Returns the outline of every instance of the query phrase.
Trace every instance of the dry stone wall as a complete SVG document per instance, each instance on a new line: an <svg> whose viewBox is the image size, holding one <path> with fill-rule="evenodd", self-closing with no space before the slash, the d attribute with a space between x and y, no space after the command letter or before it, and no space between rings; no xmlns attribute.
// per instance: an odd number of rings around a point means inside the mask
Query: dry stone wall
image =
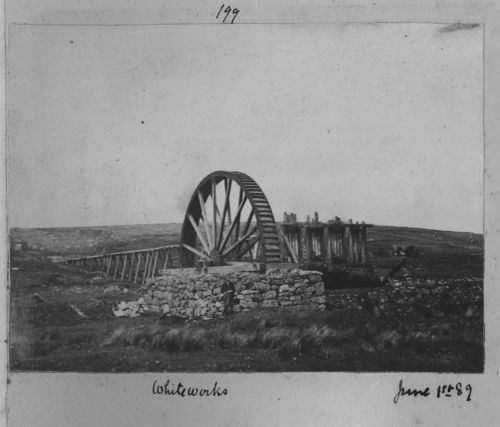
<svg viewBox="0 0 500 427"><path fill-rule="evenodd" d="M473 317L481 315L483 304L483 278L469 278L436 280L432 279L418 279L406 278L400 281L396 281L391 285L370 289L332 290L327 291L328 305L333 309L364 309L389 318L403 318L412 316L416 313L424 317L429 316L466 315L464 317Z"/></svg>
<svg viewBox="0 0 500 427"><path fill-rule="evenodd" d="M169 274L149 280L146 284L143 297L136 301L123 302L118 305L118 309L114 311L116 316L124 316L135 317L147 312L155 312L170 316L179 316L185 318L204 318L208 319L222 316L225 302L223 286L226 281L234 285L234 294L232 308L234 312L247 311L258 307L271 308L325 310L324 284L322 272L299 270L270 270L265 274L250 272L237 272L226 274L215 273L197 274Z"/></svg>

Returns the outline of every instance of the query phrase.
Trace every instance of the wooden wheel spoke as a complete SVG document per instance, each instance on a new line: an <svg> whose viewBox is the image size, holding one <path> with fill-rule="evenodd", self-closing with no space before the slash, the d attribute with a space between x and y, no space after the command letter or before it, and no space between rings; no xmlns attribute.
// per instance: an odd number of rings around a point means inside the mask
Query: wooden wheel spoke
<svg viewBox="0 0 500 427"><path fill-rule="evenodd" d="M236 249L251 236L251 235L257 231L258 227L259 226L254 226L253 228L244 235L241 238L225 251L224 251L222 255L226 256L230 253Z"/></svg>
<svg viewBox="0 0 500 427"><path fill-rule="evenodd" d="M221 226L218 238L217 245L217 249L219 250L223 238L223 234L225 226L226 216L230 207L229 204L232 181L228 182L228 178L224 181L225 191L225 200L224 204L222 217L221 222Z"/></svg>
<svg viewBox="0 0 500 427"><path fill-rule="evenodd" d="M190 246L185 243L183 243L182 246L195 254L201 257L202 258L203 258L207 255L202 252Z"/></svg>
<svg viewBox="0 0 500 427"><path fill-rule="evenodd" d="M210 249L209 252L213 250L214 246L213 238L212 234L210 230L207 213L206 210L205 203L203 199L203 195L199 192L198 193L198 197L202 215L203 222L204 224L204 228L207 238L207 242Z"/></svg>
<svg viewBox="0 0 500 427"><path fill-rule="evenodd" d="M253 248L259 240L259 239L257 236L256 238L249 241L249 243L248 247L247 247L240 252L240 255L243 256Z"/></svg>
<svg viewBox="0 0 500 427"><path fill-rule="evenodd" d="M255 214L254 210L252 209L246 221L244 230L242 234L246 234L251 225L251 221L252 221Z"/></svg>
<svg viewBox="0 0 500 427"><path fill-rule="evenodd" d="M245 196L242 201L240 203L236 213L233 221L230 226L228 231L221 245L220 246L219 251L222 252L225 247L225 246L235 227L237 222L239 222L239 218L241 214L242 209L247 199Z"/></svg>
<svg viewBox="0 0 500 427"><path fill-rule="evenodd" d="M252 249L252 257L255 261L257 258L259 253L260 245L259 239L257 239L255 244Z"/></svg>
<svg viewBox="0 0 500 427"><path fill-rule="evenodd" d="M217 211L216 190L216 185L215 178L213 178L211 183L212 185L212 191L213 213L213 248L217 247Z"/></svg>
<svg viewBox="0 0 500 427"><path fill-rule="evenodd" d="M206 251L207 254L210 254L211 251L210 251L208 243L206 241L204 236L203 236L201 231L191 214L188 217L201 243Z"/></svg>
<svg viewBox="0 0 500 427"><path fill-rule="evenodd" d="M229 194L231 190L232 186L232 182L233 181L229 180L228 187L228 196L227 215L227 219L229 224L231 224L232 220L231 209L231 204L229 198Z"/></svg>
<svg viewBox="0 0 500 427"><path fill-rule="evenodd" d="M237 218L235 215L235 221L236 223L233 235L232 236L232 241L233 243L237 241L240 231L241 213L237 215ZM240 187L239 195L238 200L238 206L241 205L242 201L244 197L244 192L242 187Z"/></svg>

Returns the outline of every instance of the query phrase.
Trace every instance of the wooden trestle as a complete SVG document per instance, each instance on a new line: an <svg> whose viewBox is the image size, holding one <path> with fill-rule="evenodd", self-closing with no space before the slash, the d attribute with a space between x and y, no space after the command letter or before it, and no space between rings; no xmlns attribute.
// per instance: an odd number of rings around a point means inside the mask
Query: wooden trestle
<svg viewBox="0 0 500 427"><path fill-rule="evenodd" d="M367 228L372 227L372 224L360 223L350 220L346 223L341 221L338 217L325 223L319 221L317 211L312 219L308 216L306 222L297 222L297 216L293 213L287 214L285 211L281 225L282 253L283 260L297 263L302 261L307 263L320 260L328 263L345 262L352 264L363 264L367 263L366 238Z"/></svg>
<svg viewBox="0 0 500 427"><path fill-rule="evenodd" d="M160 247L129 251L118 252L99 255L88 256L65 260L65 264L71 264L90 272L102 275L103 277L133 282L137 283L138 279L143 285L147 279L157 276L160 270L171 268L179 267L182 249L180 245L169 245Z"/></svg>

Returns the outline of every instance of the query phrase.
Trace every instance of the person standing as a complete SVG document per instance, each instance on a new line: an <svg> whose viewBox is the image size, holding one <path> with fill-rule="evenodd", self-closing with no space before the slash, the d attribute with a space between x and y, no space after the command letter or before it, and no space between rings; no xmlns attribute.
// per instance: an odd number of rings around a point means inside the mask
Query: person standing
<svg viewBox="0 0 500 427"><path fill-rule="evenodd" d="M222 290L222 291L224 295L224 300L223 311L222 313L224 316L233 313L234 297L235 290L234 285L233 283L228 280L227 280L223 283Z"/></svg>

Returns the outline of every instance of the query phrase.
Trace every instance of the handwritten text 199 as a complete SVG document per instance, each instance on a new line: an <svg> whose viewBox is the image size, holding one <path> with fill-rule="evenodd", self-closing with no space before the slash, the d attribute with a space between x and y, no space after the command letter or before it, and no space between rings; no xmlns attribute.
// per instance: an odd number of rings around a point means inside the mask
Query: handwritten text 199
<svg viewBox="0 0 500 427"><path fill-rule="evenodd" d="M222 23L225 23L231 13L233 15L231 20L226 23L228 23L233 24L235 20L236 17L240 11L240 10L236 8L232 8L228 4L226 8L225 6L227 5L223 4L222 4L216 16L216 20L217 18L218 20L220 15L221 19L224 14L226 15L223 18Z"/></svg>

